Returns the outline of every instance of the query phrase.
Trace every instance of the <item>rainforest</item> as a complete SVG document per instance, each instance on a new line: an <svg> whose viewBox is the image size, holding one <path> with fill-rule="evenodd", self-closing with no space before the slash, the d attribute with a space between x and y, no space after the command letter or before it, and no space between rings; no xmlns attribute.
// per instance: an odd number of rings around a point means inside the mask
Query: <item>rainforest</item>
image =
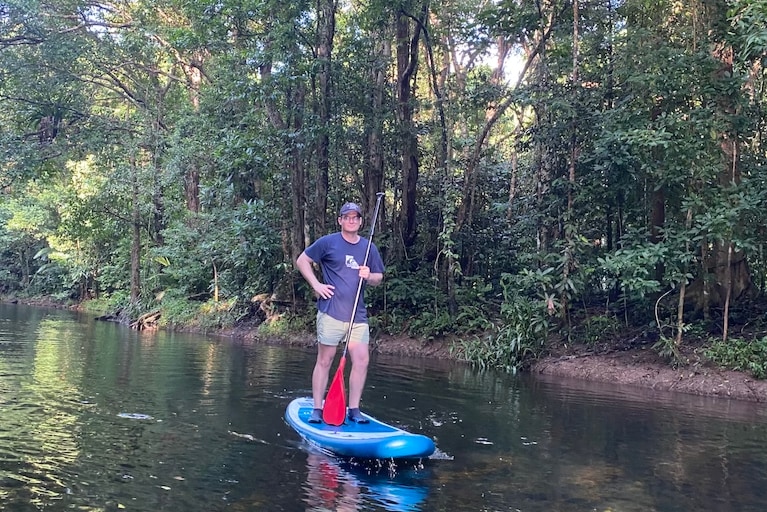
<svg viewBox="0 0 767 512"><path fill-rule="evenodd" d="M641 348L674 369L694 364L740 371L755 379L767 378L766 129L767 0L367 0L294 0L114 0L0 0L0 294L6 300L44 300L81 307L140 329L250 330L265 338L290 337L313 329L313 297L293 262L315 238L336 230L339 206L350 200L362 205L365 235L379 191L384 195L374 234L386 266L384 283L366 294L375 339L397 339L416 350L438 342L453 356L483 367L517 372L545 355L602 354Z"/></svg>

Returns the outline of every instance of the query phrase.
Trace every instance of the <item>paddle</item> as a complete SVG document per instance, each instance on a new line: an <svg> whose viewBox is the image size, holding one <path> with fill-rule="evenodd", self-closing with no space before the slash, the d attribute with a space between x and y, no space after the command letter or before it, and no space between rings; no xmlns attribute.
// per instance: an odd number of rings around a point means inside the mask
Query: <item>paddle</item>
<svg viewBox="0 0 767 512"><path fill-rule="evenodd" d="M348 330L344 342L344 346L338 368L328 390L323 407L323 421L329 425L338 426L344 422L346 411L346 400L344 376L344 371L346 359L346 354L353 327L354 319L363 284L363 280L360 277L353 306ZM385 193L379 192L377 195L377 199L370 231L367 248L362 266L366 266L371 247L381 199Z"/></svg>

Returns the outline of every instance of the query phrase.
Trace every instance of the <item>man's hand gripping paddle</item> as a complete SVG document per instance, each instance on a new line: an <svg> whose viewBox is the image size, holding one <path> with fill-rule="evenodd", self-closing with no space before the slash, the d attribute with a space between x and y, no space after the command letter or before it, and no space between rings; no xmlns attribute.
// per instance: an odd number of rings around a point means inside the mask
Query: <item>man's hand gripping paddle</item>
<svg viewBox="0 0 767 512"><path fill-rule="evenodd" d="M346 354L353 327L354 319L363 284L363 280L360 277L358 285L348 329L344 343L344 347L338 367L327 393L323 407L323 421L329 425L338 426L344 423L346 412L346 398L344 376L344 371L346 359ZM381 200L384 194L380 191L377 195L377 199L363 265L366 266L371 247Z"/></svg>

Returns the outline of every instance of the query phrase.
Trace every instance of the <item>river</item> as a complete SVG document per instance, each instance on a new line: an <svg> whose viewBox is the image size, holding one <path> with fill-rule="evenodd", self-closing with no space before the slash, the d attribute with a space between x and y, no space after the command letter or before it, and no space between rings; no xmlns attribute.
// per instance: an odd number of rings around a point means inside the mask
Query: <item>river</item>
<svg viewBox="0 0 767 512"><path fill-rule="evenodd" d="M285 408L295 396L308 396L315 349L292 348L170 332L138 332L75 312L1 304L0 319L0 510L24 511L337 511L762 511L767 509L767 414L761 404L555 379L478 371L461 363L374 355L362 409L383 420L433 438L438 448L433 458L408 464L338 460L308 448L282 419Z"/></svg>

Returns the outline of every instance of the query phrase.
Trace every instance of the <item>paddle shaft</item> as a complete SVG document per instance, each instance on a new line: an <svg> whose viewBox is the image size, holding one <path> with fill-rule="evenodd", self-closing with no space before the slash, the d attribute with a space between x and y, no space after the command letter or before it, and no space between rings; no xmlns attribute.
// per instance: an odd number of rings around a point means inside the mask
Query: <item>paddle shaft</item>
<svg viewBox="0 0 767 512"><path fill-rule="evenodd" d="M349 326L345 339L342 357L345 357L347 350L349 340L350 340L357 308L361 294L363 284L363 280L361 277L359 280L351 315ZM363 266L366 266L371 248L381 199L385 193L379 192L377 195L377 200L370 231L368 242L364 259Z"/></svg>

